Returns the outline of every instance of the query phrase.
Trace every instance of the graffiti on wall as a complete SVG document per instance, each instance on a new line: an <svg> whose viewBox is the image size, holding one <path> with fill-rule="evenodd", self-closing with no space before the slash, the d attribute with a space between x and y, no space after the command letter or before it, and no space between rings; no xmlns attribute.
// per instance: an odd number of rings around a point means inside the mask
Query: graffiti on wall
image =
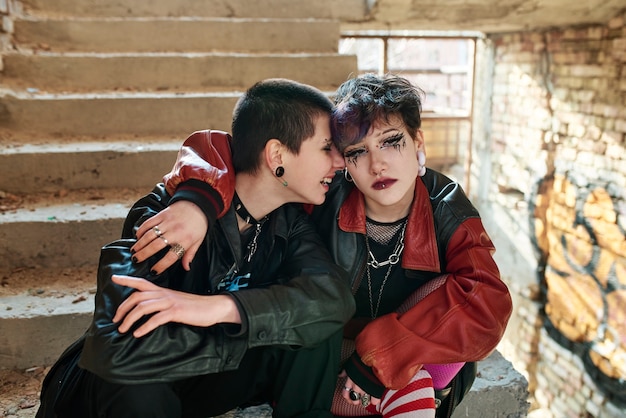
<svg viewBox="0 0 626 418"><path fill-rule="evenodd" d="M626 405L626 236L615 201L607 191L608 186L578 185L571 177L558 175L542 181L536 191L532 223L541 262L540 273L545 300L546 328L552 337L581 357L589 374L596 383L614 402Z"/></svg>

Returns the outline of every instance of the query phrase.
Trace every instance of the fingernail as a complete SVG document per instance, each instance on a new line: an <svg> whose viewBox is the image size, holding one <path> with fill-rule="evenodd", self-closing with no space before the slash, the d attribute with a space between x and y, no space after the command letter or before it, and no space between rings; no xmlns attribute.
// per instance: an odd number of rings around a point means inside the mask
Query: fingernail
<svg viewBox="0 0 626 418"><path fill-rule="evenodd" d="M135 248L131 248L130 250L131 254L135 254L137 252L133 249Z"/></svg>
<svg viewBox="0 0 626 418"><path fill-rule="evenodd" d="M136 256L132 256L131 258L132 262L137 263L138 261L138 260Z"/></svg>
<svg viewBox="0 0 626 418"><path fill-rule="evenodd" d="M150 271L151 275L155 276L158 275L158 274L156 270L152 270Z"/></svg>

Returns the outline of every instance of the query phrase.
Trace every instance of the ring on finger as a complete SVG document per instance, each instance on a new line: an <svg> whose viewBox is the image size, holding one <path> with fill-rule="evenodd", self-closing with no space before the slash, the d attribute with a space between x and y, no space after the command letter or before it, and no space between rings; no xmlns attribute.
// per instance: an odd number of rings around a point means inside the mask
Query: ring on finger
<svg viewBox="0 0 626 418"><path fill-rule="evenodd" d="M361 399L361 394L358 393L351 389L350 388L349 396L350 400L355 401Z"/></svg>
<svg viewBox="0 0 626 418"><path fill-rule="evenodd" d="M170 245L168 240L162 235L159 235L158 237L163 240L166 245Z"/></svg>
<svg viewBox="0 0 626 418"><path fill-rule="evenodd" d="M366 407L370 405L370 395L366 393L365 392L362 396L361 394L361 405L364 407Z"/></svg>
<svg viewBox="0 0 626 418"><path fill-rule="evenodd" d="M156 236L160 238L163 233L159 228L158 226L154 226L152 229Z"/></svg>
<svg viewBox="0 0 626 418"><path fill-rule="evenodd" d="M183 246L178 243L175 243L171 245L170 251L174 252L177 256L180 260L183 256L185 252L185 250Z"/></svg>

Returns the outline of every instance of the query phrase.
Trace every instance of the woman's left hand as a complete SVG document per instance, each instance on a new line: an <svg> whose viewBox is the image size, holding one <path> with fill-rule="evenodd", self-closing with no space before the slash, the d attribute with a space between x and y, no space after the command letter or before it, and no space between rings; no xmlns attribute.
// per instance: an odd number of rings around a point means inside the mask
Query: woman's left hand
<svg viewBox="0 0 626 418"><path fill-rule="evenodd" d="M342 393L343 398L348 402L354 405L360 405L365 407L371 404L375 406L380 404L381 400L368 394L364 391L350 379L344 369L338 377L345 377L346 379ZM352 395L354 397L358 396L357 400L352 398L351 397L351 393L355 393L357 395Z"/></svg>
<svg viewBox="0 0 626 418"><path fill-rule="evenodd" d="M177 245L180 251L184 251L181 257L174 251L168 251L152 268L157 275L161 273L180 259L185 270L189 271L191 262L200 246L204 240L208 229L208 223L205 215L197 205L188 201L177 201L165 209L144 222L137 231L137 241L131 249L134 253L134 257L137 262L143 261L169 245L174 250Z"/></svg>

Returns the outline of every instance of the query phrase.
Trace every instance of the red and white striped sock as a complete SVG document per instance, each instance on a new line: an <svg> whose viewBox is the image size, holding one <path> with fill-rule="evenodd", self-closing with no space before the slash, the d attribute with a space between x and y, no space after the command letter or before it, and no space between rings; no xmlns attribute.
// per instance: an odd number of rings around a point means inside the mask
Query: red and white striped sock
<svg viewBox="0 0 626 418"><path fill-rule="evenodd" d="M431 418L435 416L435 407L433 383L430 374L422 368L414 377L407 386L398 390L385 390L380 404L376 406L371 405L366 408L370 413L374 413L381 414L383 418Z"/></svg>

